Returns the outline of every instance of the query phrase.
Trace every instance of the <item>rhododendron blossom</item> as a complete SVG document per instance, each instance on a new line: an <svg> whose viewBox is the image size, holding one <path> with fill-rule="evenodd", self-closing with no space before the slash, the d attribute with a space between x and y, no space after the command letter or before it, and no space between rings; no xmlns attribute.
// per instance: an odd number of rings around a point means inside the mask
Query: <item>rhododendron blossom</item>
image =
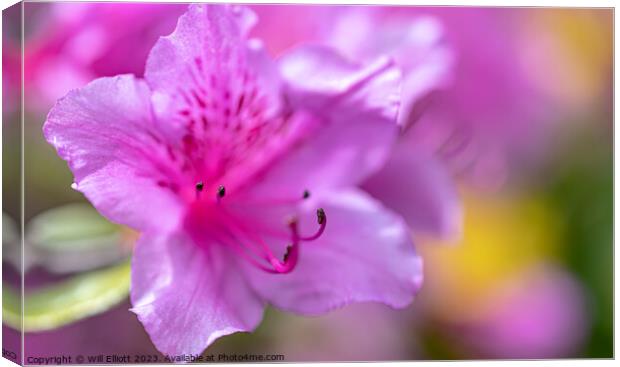
<svg viewBox="0 0 620 367"><path fill-rule="evenodd" d="M81 89L71 91L54 106L44 126L45 137L68 163L75 177L74 188L82 192L107 219L133 227L141 232L132 261L131 301L135 312L158 349L166 354L198 354L219 337L235 332L252 330L259 324L265 304L304 315L320 314L353 302L378 301L396 308L409 305L422 282L422 266L403 219L355 187L383 166L398 135L397 119L400 91L400 73L390 59L380 58L362 66L348 60L327 47L302 46L272 61L259 41L245 38L256 17L245 7L191 5L170 36L160 38L148 57L144 80L128 75L97 79Z"/></svg>

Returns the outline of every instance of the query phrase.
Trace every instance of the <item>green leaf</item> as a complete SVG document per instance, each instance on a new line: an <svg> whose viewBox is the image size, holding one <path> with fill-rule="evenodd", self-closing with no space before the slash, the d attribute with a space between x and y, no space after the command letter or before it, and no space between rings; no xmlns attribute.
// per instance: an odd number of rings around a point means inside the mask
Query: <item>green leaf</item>
<svg viewBox="0 0 620 367"><path fill-rule="evenodd" d="M73 250L80 249L90 249L108 246L108 241L95 241L90 239L104 238L118 234L120 227L106 220L93 208L87 204L74 203L48 210L36 216L28 223L27 234L28 242L40 248L57 251L67 249Z"/></svg>
<svg viewBox="0 0 620 367"><path fill-rule="evenodd" d="M79 203L74 203L48 210L38 215L27 223L25 238L25 260L26 270L35 265L39 265L54 273L67 273L88 271L115 263L129 256L132 247L127 245L128 239L127 234L123 234L122 227L109 222L104 218L90 205Z"/></svg>
<svg viewBox="0 0 620 367"><path fill-rule="evenodd" d="M57 284L25 293L23 326L25 332L31 332L51 330L83 319L106 311L126 299L129 293L130 275L130 261L126 260L121 263L111 267L72 277ZM3 322L7 325L18 330L21 329L20 294L8 284L3 283Z"/></svg>

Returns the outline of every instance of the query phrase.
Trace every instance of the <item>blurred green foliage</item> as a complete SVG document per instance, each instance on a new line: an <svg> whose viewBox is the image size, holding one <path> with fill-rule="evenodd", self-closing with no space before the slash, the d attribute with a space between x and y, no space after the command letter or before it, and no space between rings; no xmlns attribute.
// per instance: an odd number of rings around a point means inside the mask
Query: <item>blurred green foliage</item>
<svg viewBox="0 0 620 367"><path fill-rule="evenodd" d="M126 299L129 292L130 268L130 261L126 260L119 264L111 267L75 276L56 284L27 292L24 296L23 325L23 331L28 332L51 330L88 317L106 311ZM8 284L3 283L3 322L7 325L19 330L21 328L20 321L20 294Z"/></svg>
<svg viewBox="0 0 620 367"><path fill-rule="evenodd" d="M52 273L62 274L83 271L88 271L115 263L129 256L132 246L130 242L133 238L120 226L112 223L103 218L90 204L72 203L44 211L33 218L27 223L25 241L26 247L25 260L26 272L33 264L42 266Z"/></svg>
<svg viewBox="0 0 620 367"><path fill-rule="evenodd" d="M591 131L575 134L576 138L561 155L555 165L558 169L548 188L550 201L564 217L565 224L564 243L564 257L566 264L585 285L592 325L591 333L582 356L594 358L613 358L613 195L613 147L611 135Z"/></svg>

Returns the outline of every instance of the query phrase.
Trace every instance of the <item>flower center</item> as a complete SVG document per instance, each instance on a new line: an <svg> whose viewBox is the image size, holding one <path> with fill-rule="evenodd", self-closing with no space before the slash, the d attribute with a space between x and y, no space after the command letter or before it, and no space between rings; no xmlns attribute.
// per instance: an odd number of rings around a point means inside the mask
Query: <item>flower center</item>
<svg viewBox="0 0 620 367"><path fill-rule="evenodd" d="M232 250L235 255L267 273L282 274L291 272L296 266L298 262L300 245L304 242L314 241L321 237L325 230L327 223L327 217L325 211L320 207L316 212L316 218L319 228L314 234L306 236L299 234L298 216L291 216L283 231L271 231L256 224L250 224L234 215L224 200L226 189L223 185L218 186L214 194L215 199L206 193L204 182L199 182L195 184L196 194L196 200L190 204L190 209L185 222L186 227L193 236L195 241L200 245L215 241ZM281 258L274 254L276 246L271 246L262 238L261 233L267 233L271 237L281 239L288 244ZM298 199L290 200L289 204L310 198L310 192L306 189Z"/></svg>

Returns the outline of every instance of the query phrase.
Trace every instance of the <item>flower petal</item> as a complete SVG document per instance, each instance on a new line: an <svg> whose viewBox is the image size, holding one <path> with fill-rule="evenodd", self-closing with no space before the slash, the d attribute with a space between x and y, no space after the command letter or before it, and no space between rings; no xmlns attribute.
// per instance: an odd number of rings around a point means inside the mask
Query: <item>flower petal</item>
<svg viewBox="0 0 620 367"><path fill-rule="evenodd" d="M159 129L151 118L150 93L147 85L130 75L96 79L83 88L71 91L54 106L48 116L43 129L47 141L55 147L62 158L67 161L75 177L76 189L84 193L97 209L110 220L139 229L175 222L180 208L176 198L170 191L158 186L156 181L168 163L158 155L158 141L165 139L158 135Z"/></svg>
<svg viewBox="0 0 620 367"><path fill-rule="evenodd" d="M188 11L180 17L176 29L171 35L160 38L153 48L147 60L145 78L154 91L153 101L156 115L161 118L177 122L181 111L181 121L188 119L183 111L189 111L199 120L201 115L211 120L217 118L224 120L222 113L229 107L231 111L244 104L237 101L243 97L246 107L249 102L252 87L257 85L257 91L263 93L271 87L273 93L278 93L277 82L273 79L276 74L275 64L262 55L262 46L256 42L248 42L245 36L256 20L254 13L246 7L222 5L189 5ZM275 106L275 95L267 96Z"/></svg>
<svg viewBox="0 0 620 367"><path fill-rule="evenodd" d="M159 351L167 355L199 354L218 338L236 332L253 330L262 318L263 304L258 297L251 289L226 253L216 246L207 248L198 246L183 233L177 232L169 234L149 233L143 234L137 244L132 262L132 280L131 289L132 311L136 314Z"/></svg>
<svg viewBox="0 0 620 367"><path fill-rule="evenodd" d="M290 53L279 61L286 84L286 100L294 110L301 110L315 117L320 124L308 130L306 138L301 139L291 146L287 155L276 161L269 167L269 171L252 190L254 194L263 197L267 193L276 193L283 196L298 195L305 188L314 191L356 184L378 169L384 162L397 134L396 116L398 110L400 74L391 61L384 59L364 67L351 63L329 49L316 46L306 46Z"/></svg>
<svg viewBox="0 0 620 367"><path fill-rule="evenodd" d="M459 236L461 229L462 211L456 190L449 174L443 167L436 157L422 149L417 149L406 143L401 143L394 151L386 165L376 174L371 177L362 184L362 188L391 209L402 215L414 232L436 235L447 238Z"/></svg>
<svg viewBox="0 0 620 367"><path fill-rule="evenodd" d="M331 28L323 37L330 45L344 52L349 57L356 60L367 60L382 55L391 55L403 73L402 104L400 109L399 124L404 126L416 119L419 112L412 110L417 103L425 103L422 98L435 89L446 87L450 77L454 56L445 39L445 32L440 22L431 16L413 16L390 9L374 9L366 7L345 7L335 12ZM424 108L423 104L417 108Z"/></svg>
<svg viewBox="0 0 620 367"><path fill-rule="evenodd" d="M400 218L360 191L352 190L338 192L322 200L312 200L308 206L316 208L316 204L321 204L327 214L328 222L324 234L315 242L302 242L297 267L289 274L266 274L254 269L249 277L262 297L278 308L307 315L317 315L353 302L381 302L393 307L400 308L407 306L412 300L422 283L422 261L415 251L406 226ZM316 231L316 217L310 214L300 221L302 234Z"/></svg>
<svg viewBox="0 0 620 367"><path fill-rule="evenodd" d="M320 115L334 119L342 112L354 113L356 109L362 107L361 113L370 114L391 123L398 112L400 97L400 90L401 76L392 59L384 58L379 58L366 65L360 65L349 60L330 48L317 45L309 45L300 47L284 55L279 61L281 72L289 90L287 96L293 106L308 109ZM326 106L332 107L325 111Z"/></svg>

